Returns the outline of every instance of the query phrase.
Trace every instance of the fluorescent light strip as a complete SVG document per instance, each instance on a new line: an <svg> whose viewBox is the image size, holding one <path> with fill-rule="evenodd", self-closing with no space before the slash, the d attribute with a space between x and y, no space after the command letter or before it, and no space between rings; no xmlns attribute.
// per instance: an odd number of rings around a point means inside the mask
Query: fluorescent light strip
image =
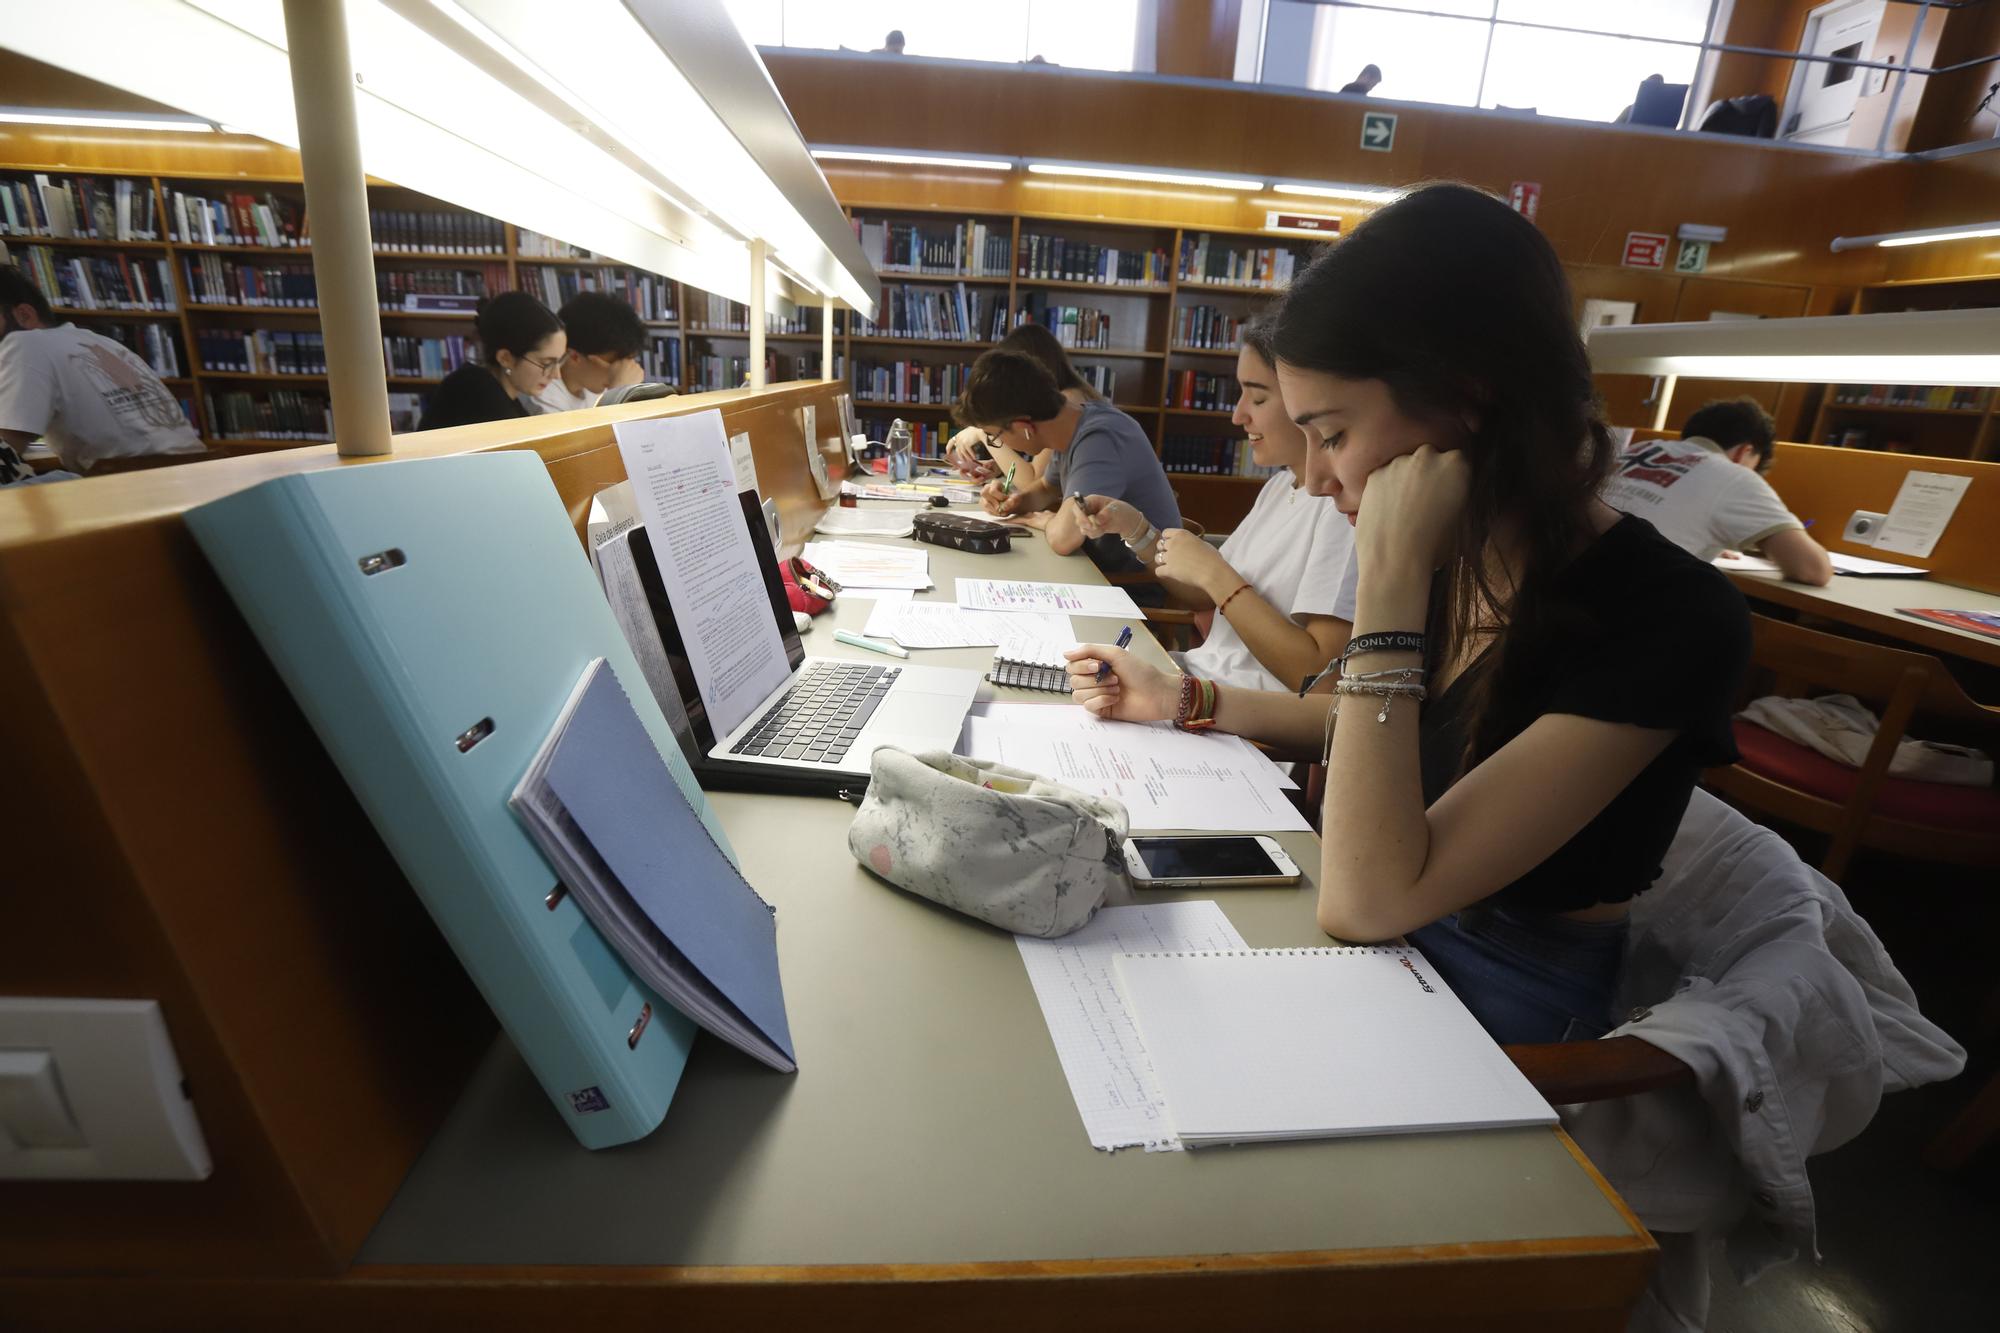
<svg viewBox="0 0 2000 1333"><path fill-rule="evenodd" d="M1870 354L1777 354L1767 356L1675 355L1656 357L1649 373L1732 380L1850 383L1992 385L2000 384L2000 354L1899 355L1892 353Z"/></svg>
<svg viewBox="0 0 2000 1333"><path fill-rule="evenodd" d="M1032 161L1025 163L1028 171L1035 174L1130 181L1230 190L1255 190L1263 188L1263 180L1255 178L1198 175L1152 171L1135 168Z"/></svg>
<svg viewBox="0 0 2000 1333"><path fill-rule="evenodd" d="M1357 185L1327 185L1287 182L1276 182L1269 187L1276 193L1288 195L1351 200L1370 203L1388 203L1399 197L1400 191Z"/></svg>
<svg viewBox="0 0 2000 1333"><path fill-rule="evenodd" d="M1834 237L1829 250L1836 252L1873 247L1890 248L1923 244L2000 236L2000 221L1988 222L1851 237Z"/></svg>
<svg viewBox="0 0 2000 1333"><path fill-rule="evenodd" d="M1009 171L1016 165L1012 159L938 156L883 150L861 149L827 149L813 148L812 155L821 161L852 161L900 165L926 166L998 171Z"/></svg>
<svg viewBox="0 0 2000 1333"><path fill-rule="evenodd" d="M162 115L154 116L136 114L127 116L109 115L95 112L37 108L0 108L0 122L78 128L149 130L172 132L207 133L215 132L216 126L203 120Z"/></svg>

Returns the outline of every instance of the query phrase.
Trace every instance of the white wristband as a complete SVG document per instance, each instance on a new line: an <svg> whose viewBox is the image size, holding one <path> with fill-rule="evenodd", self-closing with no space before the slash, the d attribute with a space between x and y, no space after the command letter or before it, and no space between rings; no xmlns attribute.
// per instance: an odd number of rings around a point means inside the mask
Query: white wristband
<svg viewBox="0 0 2000 1333"><path fill-rule="evenodd" d="M1141 547L1155 543L1160 535L1158 529L1148 521L1145 529L1137 538L1125 537L1120 537L1130 550L1136 551Z"/></svg>

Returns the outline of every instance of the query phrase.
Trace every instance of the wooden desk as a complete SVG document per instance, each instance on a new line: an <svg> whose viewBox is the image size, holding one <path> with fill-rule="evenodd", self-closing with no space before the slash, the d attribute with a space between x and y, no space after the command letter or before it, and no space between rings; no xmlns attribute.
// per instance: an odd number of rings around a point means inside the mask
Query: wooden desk
<svg viewBox="0 0 2000 1333"><path fill-rule="evenodd" d="M1746 597L1832 620L1917 646L1926 651L1967 658L1991 666L2000 666L2000 641L1973 632L1896 613L1898 607L1920 607L2000 613L2000 596L1954 585L1939 579L1864 578L1838 575L1823 589L1789 581L1774 572L1729 571L1729 577Z"/></svg>
<svg viewBox="0 0 2000 1333"><path fill-rule="evenodd" d="M17 1324L146 1327L282 1326L292 1330L451 1324L499 1329L755 1326L790 1317L825 1326L1034 1327L1056 1322L1118 1328L1323 1325L1333 1310L1350 1320L1476 1329L1619 1329L1655 1260L1653 1242L1560 1130L1537 1129L1288 1144L1184 1154L1100 1153L1090 1148L1012 939L877 883L855 865L844 844L852 809L830 800L725 793L714 798L750 877L781 910L780 952L802 1072L779 1077L708 1038L699 1041L665 1124L645 1141L597 1154L577 1148L505 1039L492 1045L349 1268L326 1276L0 1278L0 1305ZM1252 946L1319 943L1310 884L1284 890L1232 891L1220 900ZM1004 558L932 551L936 599L951 599L955 574L1095 581L1093 566L1027 538ZM880 660L832 642L834 627L860 628L870 603L843 601L807 636L811 652ZM983 668L991 650L925 652L925 662ZM1282 836L1310 877L1319 862L1310 834ZM1120 622L1078 618L1081 633L1109 639ZM1057 697L1009 690L1005 696L1054 704Z"/></svg>

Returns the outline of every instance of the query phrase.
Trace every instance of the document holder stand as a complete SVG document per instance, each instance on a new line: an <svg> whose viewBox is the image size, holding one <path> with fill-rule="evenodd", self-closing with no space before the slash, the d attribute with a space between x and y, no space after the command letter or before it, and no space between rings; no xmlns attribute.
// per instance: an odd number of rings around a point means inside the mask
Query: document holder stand
<svg viewBox="0 0 2000 1333"><path fill-rule="evenodd" d="M188 512L188 524L368 815L576 1138L592 1149L640 1138L660 1124L683 1069L695 1027L639 982L583 915L508 807L507 799L591 660L607 658L679 786L727 855L734 854L644 681L541 462L532 452L507 452L342 467L274 479Z"/></svg>

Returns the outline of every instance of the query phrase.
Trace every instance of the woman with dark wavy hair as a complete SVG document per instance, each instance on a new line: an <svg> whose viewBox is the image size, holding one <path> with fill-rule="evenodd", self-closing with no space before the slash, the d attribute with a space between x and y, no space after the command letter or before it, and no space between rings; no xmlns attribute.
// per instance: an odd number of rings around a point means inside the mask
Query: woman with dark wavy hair
<svg viewBox="0 0 2000 1333"><path fill-rule="evenodd" d="M1729 715L1750 648L1747 607L1722 575L1597 498L1612 457L1559 260L1536 228L1497 200L1463 185L1433 185L1389 205L1314 262L1292 285L1277 328L1278 380L1287 409L1310 438L1306 483L1355 522L1358 588L1353 635L1325 694L1297 698L1163 673L1116 649L1090 645L1072 652L1072 692L1098 716L1220 727L1289 750L1325 754L1328 767L1317 917L1329 935L1365 942L1407 934L1499 1041L1548 1042L1607 1030L1632 899L1652 883L1702 768L1735 758Z"/></svg>

